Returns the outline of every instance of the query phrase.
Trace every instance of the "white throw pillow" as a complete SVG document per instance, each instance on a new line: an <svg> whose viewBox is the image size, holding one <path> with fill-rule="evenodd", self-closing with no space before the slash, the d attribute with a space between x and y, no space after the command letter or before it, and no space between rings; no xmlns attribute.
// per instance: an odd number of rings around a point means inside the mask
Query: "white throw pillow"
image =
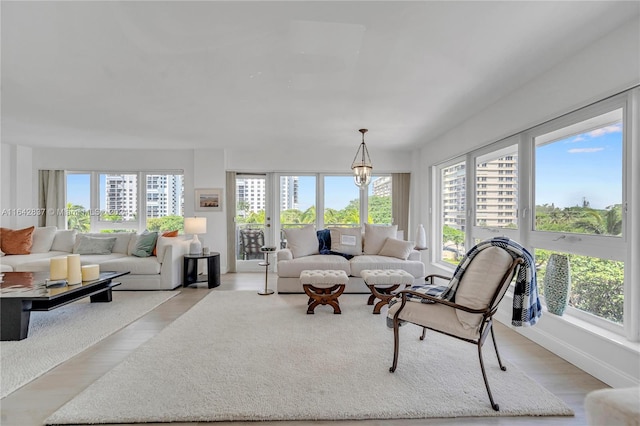
<svg viewBox="0 0 640 426"><path fill-rule="evenodd" d="M62 251L70 253L72 252L75 241L77 230L57 230L51 247L51 251Z"/></svg>
<svg viewBox="0 0 640 426"><path fill-rule="evenodd" d="M386 226L384 225L377 225L365 224L364 243L364 249L363 247L364 254L375 255L379 253L383 246L387 238L396 238L397 234L397 225Z"/></svg>
<svg viewBox="0 0 640 426"><path fill-rule="evenodd" d="M56 234L57 228L56 226L50 226L46 227L37 227L35 228L32 236L33 240L31 249L31 253L46 253L50 251Z"/></svg>
<svg viewBox="0 0 640 426"><path fill-rule="evenodd" d="M413 249L414 243L412 242L400 240L393 238L387 238L383 246L378 255L398 258L406 261Z"/></svg>
<svg viewBox="0 0 640 426"><path fill-rule="evenodd" d="M343 254L354 255L362 255L362 233L360 227L343 228L337 227L335 228L329 228L331 239L331 251Z"/></svg>
<svg viewBox="0 0 640 426"><path fill-rule="evenodd" d="M319 243L315 229L312 225L309 225L301 228L289 228L283 230L287 241L287 247L292 251L293 258L297 258L317 254L319 254Z"/></svg>

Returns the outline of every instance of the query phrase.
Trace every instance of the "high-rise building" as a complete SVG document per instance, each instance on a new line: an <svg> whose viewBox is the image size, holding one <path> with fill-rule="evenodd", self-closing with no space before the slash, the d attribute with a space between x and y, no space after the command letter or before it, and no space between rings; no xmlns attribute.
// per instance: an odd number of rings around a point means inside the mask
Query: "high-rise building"
<svg viewBox="0 0 640 426"><path fill-rule="evenodd" d="M146 175L146 214L148 218L161 217L174 215L183 216L183 176L171 174L153 175ZM118 215L124 220L135 220L138 206L138 189L137 174L105 174L104 209L106 213Z"/></svg>
<svg viewBox="0 0 640 426"><path fill-rule="evenodd" d="M134 220L137 212L137 174L105 174L105 200L104 209L108 215L117 215L123 220Z"/></svg>
<svg viewBox="0 0 640 426"><path fill-rule="evenodd" d="M495 159L479 163L476 168L476 225L488 227L504 227L517 226L517 202L518 198L517 187L517 155L506 155ZM458 163L442 170L442 200L443 224L461 230L465 230L467 213L466 202L466 171L464 163Z"/></svg>
<svg viewBox="0 0 640 426"><path fill-rule="evenodd" d="M372 195L375 196L386 197L390 197L392 194L391 176L382 176L378 177L374 177L371 183L372 187Z"/></svg>

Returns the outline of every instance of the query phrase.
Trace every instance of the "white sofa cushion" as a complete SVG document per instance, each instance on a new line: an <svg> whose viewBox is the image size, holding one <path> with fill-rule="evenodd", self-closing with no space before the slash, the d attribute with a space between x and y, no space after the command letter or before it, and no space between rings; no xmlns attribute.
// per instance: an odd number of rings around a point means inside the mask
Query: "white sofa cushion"
<svg viewBox="0 0 640 426"><path fill-rule="evenodd" d="M351 275L357 277L361 277L361 271L369 269L369 270L382 269L400 269L405 271L416 277L424 277L425 273L424 265L421 261L409 260L402 260L397 258L377 255L363 255L353 257L350 261Z"/></svg>
<svg viewBox="0 0 640 426"><path fill-rule="evenodd" d="M36 227L32 236L33 240L31 249L31 253L45 253L50 251L56 234L57 228L56 226L49 226L47 227Z"/></svg>
<svg viewBox="0 0 640 426"><path fill-rule="evenodd" d="M68 253L72 252L77 232L76 230L63 230L57 229L51 248L52 251L60 251Z"/></svg>
<svg viewBox="0 0 640 426"><path fill-rule="evenodd" d="M375 255L379 253L383 246L387 238L396 238L397 234L397 225L386 226L384 225L380 225L364 224L365 229L363 247L363 253Z"/></svg>
<svg viewBox="0 0 640 426"><path fill-rule="evenodd" d="M278 272L278 276L283 277L298 278L303 270L318 270L322 269L327 270L342 270L349 276L351 271L349 261L343 257L338 255L321 255L317 254L289 260L281 260L277 262Z"/></svg>
<svg viewBox="0 0 640 426"><path fill-rule="evenodd" d="M49 259L52 257L68 255L70 253L64 252L56 252L53 251L45 253L34 253L27 255L13 255L2 257L1 262L2 264L10 266L14 271L24 271L19 269L18 269L20 265L37 261L44 260L46 263L46 268L38 269L38 271L42 270L43 271L49 271ZM34 270L29 270L27 271L31 272Z"/></svg>
<svg viewBox="0 0 640 426"><path fill-rule="evenodd" d="M329 227L331 239L331 251L334 252L356 256L362 254L362 233L359 227L334 227L330 228Z"/></svg>
<svg viewBox="0 0 640 426"><path fill-rule="evenodd" d="M133 275L155 275L160 273L161 265L154 256L148 257L123 256L116 259L106 260L100 264L100 271L129 271Z"/></svg>
<svg viewBox="0 0 640 426"><path fill-rule="evenodd" d="M514 260L507 251L498 247L490 247L478 252L466 269L461 279L455 295L455 302L464 306L475 309L483 309L487 307L504 274L508 269ZM481 320L481 316L460 310L456 310L457 317L464 327L469 328L477 328L480 324Z"/></svg>
<svg viewBox="0 0 640 426"><path fill-rule="evenodd" d="M311 255L318 254L319 252L319 244L315 228L311 225L300 228L289 228L283 230L287 241L287 246L291 251L294 258L298 258Z"/></svg>

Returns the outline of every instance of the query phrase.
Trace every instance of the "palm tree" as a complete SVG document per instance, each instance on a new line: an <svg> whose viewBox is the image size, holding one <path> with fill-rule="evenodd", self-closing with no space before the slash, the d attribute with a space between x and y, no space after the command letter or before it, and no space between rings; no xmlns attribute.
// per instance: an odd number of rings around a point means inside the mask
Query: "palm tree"
<svg viewBox="0 0 640 426"><path fill-rule="evenodd" d="M90 217L87 211L84 206L72 204L73 203L68 202L66 206L67 214L67 228L71 230L75 229L80 232L88 232L90 229Z"/></svg>

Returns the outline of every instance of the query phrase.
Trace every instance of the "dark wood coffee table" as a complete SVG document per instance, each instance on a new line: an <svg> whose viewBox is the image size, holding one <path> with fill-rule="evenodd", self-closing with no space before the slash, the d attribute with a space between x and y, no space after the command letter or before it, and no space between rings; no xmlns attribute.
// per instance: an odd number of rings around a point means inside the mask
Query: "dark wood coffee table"
<svg viewBox="0 0 640 426"><path fill-rule="evenodd" d="M92 303L112 302L112 288L121 283L111 281L116 278L130 273L128 272L101 272L97 280L83 282L77 286L45 287L44 283L49 276L48 272L5 272L0 287L0 341L21 340L27 338L31 311L48 311L89 296Z"/></svg>

